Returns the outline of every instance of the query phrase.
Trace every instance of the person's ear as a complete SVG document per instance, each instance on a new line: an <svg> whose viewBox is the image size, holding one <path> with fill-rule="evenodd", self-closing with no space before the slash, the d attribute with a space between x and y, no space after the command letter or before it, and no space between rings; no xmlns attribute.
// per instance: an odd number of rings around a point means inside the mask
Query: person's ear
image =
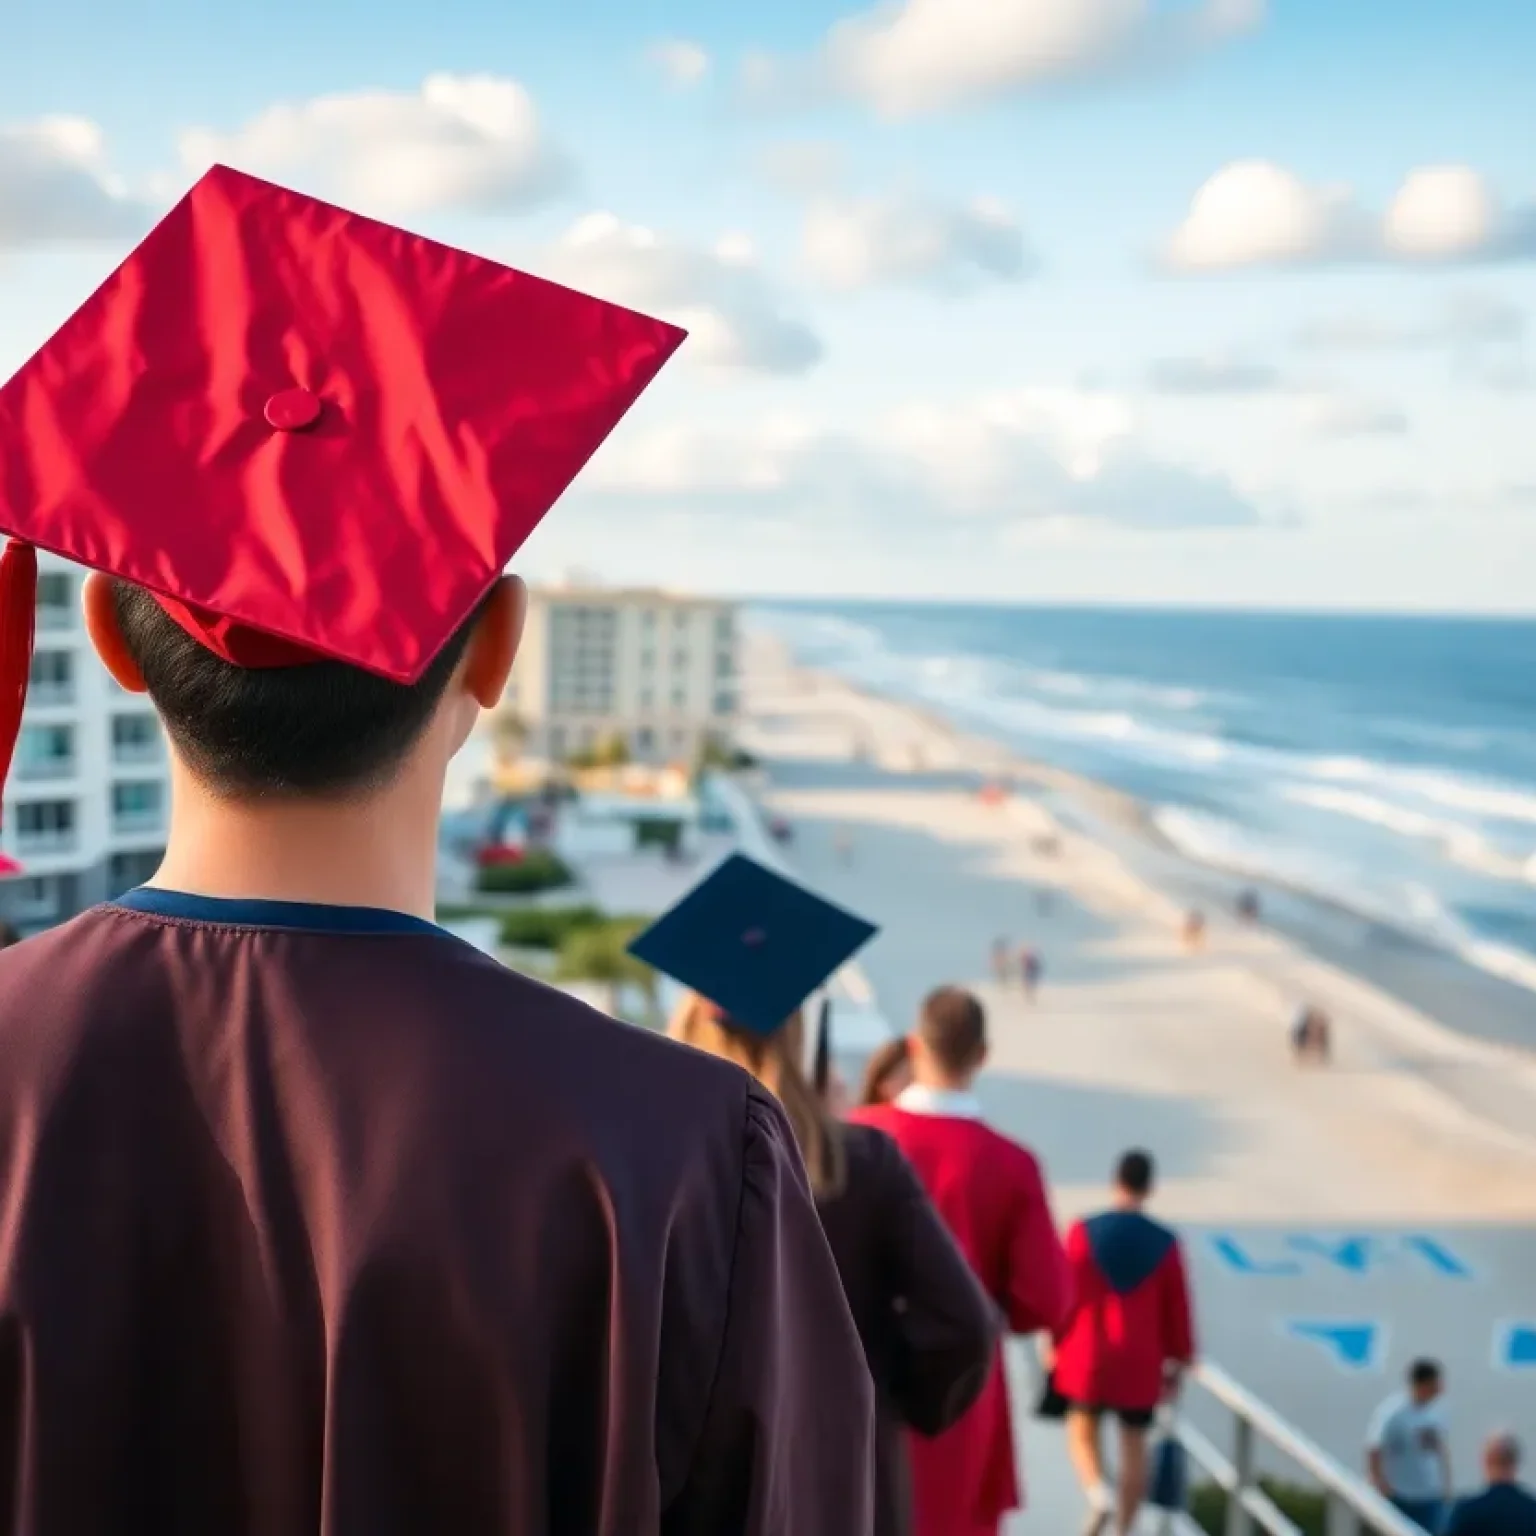
<svg viewBox="0 0 1536 1536"><path fill-rule="evenodd" d="M115 578L95 571L87 574L82 590L82 605L87 632L98 657L110 675L126 692L141 694L147 691L143 676L123 636L118 622L115 599Z"/></svg>
<svg viewBox="0 0 1536 1536"><path fill-rule="evenodd" d="M984 1041L977 1049L972 1069L973 1072L978 1072L984 1067L989 1055L989 1047Z"/></svg>
<svg viewBox="0 0 1536 1536"><path fill-rule="evenodd" d="M462 686L484 710L495 708L500 702L505 691L523 632L528 606L527 587L519 577L509 575L501 577L493 589L468 644L462 675Z"/></svg>

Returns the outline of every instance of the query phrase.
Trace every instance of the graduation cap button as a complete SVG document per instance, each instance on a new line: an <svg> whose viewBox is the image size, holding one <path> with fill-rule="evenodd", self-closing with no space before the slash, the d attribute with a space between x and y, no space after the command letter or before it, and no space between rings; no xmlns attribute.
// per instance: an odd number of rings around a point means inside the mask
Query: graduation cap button
<svg viewBox="0 0 1536 1536"><path fill-rule="evenodd" d="M276 430L285 432L300 431L312 426L320 417L322 410L322 401L308 389L294 387L275 394L267 401L264 411L265 419Z"/></svg>

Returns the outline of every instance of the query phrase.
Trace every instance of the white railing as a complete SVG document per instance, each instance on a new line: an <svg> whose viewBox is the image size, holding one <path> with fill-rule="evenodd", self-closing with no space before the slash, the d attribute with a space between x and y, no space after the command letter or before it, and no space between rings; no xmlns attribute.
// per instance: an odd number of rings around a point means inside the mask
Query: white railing
<svg viewBox="0 0 1536 1536"><path fill-rule="evenodd" d="M1190 1371L1185 1384L1186 1401L1176 1431L1188 1457L1228 1494L1223 1536L1304 1536L1300 1529L1274 1503L1259 1485L1258 1451L1264 1447L1293 1463L1324 1494L1327 1536L1423 1536L1422 1528L1400 1513L1360 1476L1336 1460L1217 1366L1203 1363ZM1231 1427L1230 1454L1225 1453L1187 1419L1188 1398L1201 1395L1215 1402L1229 1417ZM1163 1531L1190 1530L1187 1521L1176 1526L1171 1516Z"/></svg>

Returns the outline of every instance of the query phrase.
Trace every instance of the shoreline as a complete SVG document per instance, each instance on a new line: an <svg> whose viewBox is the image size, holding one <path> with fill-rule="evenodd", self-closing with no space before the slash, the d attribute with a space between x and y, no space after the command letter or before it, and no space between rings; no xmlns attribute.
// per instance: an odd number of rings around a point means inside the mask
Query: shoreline
<svg viewBox="0 0 1536 1536"><path fill-rule="evenodd" d="M786 787L785 767L819 758L821 771L841 778L878 773L901 788L961 791L972 797L986 781L1004 780L1018 788L1000 810L1048 827L1112 876L1128 902L1169 932L1195 904L1206 912L1212 945L1239 963L1271 996L1282 1018L1303 1001L1323 1007L1366 1044L1373 1067L1410 1079L1453 1112L1451 1117L1521 1153L1536 1149L1536 1005L1525 991L1344 908L1197 863L1158 835L1144 806L1126 793L1047 763L1034 762L927 709L800 663L779 638L757 631L750 636L748 670L758 686L747 688L750 746L765 762L775 791ZM798 743L809 759L781 751L777 721L792 716L824 720L823 737ZM1256 888L1264 904L1263 921L1247 926L1233 915L1237 891ZM1501 989L1514 996L1483 1012L1476 996Z"/></svg>
<svg viewBox="0 0 1536 1536"><path fill-rule="evenodd" d="M950 719L930 705L912 701L827 668L802 663L787 642L767 629L753 628L748 643L773 652L798 675L850 691L950 742L973 775L1046 790L1061 799L1049 807L1067 824L1095 841L1106 842L1148 884L1191 905L1231 914L1241 890L1257 891L1263 907L1262 928L1275 931L1322 961L1390 994L1398 1002L1427 1014L1445 1028L1487 1045L1515 1051L1536 1065L1536 992L1482 967L1449 946L1337 898L1268 873L1252 873L1203 858L1181 847L1158 826L1153 807L1133 794L1079 772L1029 756L1003 741Z"/></svg>

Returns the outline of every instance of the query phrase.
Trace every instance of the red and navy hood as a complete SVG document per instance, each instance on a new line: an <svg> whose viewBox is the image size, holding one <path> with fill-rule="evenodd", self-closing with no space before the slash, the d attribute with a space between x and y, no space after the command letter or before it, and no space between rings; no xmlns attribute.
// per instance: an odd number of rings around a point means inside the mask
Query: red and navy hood
<svg viewBox="0 0 1536 1536"><path fill-rule="evenodd" d="M1126 1210L1111 1210L1087 1219L1084 1223L1089 1248L1096 1266L1111 1289L1121 1295L1131 1294L1153 1276L1176 1244L1177 1238L1173 1231L1139 1212Z"/></svg>

